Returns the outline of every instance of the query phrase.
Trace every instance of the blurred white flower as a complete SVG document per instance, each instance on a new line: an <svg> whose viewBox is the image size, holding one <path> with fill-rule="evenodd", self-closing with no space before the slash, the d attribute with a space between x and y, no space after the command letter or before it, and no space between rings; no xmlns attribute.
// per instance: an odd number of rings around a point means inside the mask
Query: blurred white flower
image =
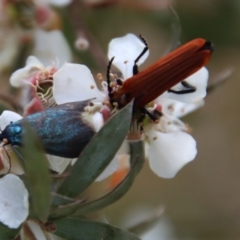
<svg viewBox="0 0 240 240"><path fill-rule="evenodd" d="M69 62L72 60L72 56L70 48L63 34L60 30L45 31L40 29L36 29L34 32L34 48L32 54L38 58L43 64L47 66L52 64L53 62L57 62L60 66L67 62Z"/></svg>
<svg viewBox="0 0 240 240"><path fill-rule="evenodd" d="M58 7L63 7L71 3L71 0L36 0L34 1L38 4L47 5L52 5Z"/></svg>
<svg viewBox="0 0 240 240"><path fill-rule="evenodd" d="M70 62L72 59L72 54L69 46L61 30L61 20L59 14L50 6L59 7L63 7L71 3L71 0L35 0L36 9L35 10L35 14L37 26L33 32L34 44L32 55L36 56L44 65L51 65L53 62L58 61L59 65L63 65L66 62Z"/></svg>
<svg viewBox="0 0 240 240"><path fill-rule="evenodd" d="M55 68L51 66L52 67L44 67L44 66L36 57L32 56L29 56L26 62L26 66L22 68L15 71L10 77L10 84L15 87L20 87L30 83L33 85L36 84L36 81L40 81L41 80L39 76L45 74L46 77L54 72Z"/></svg>
<svg viewBox="0 0 240 240"><path fill-rule="evenodd" d="M0 212L1 212L0 216L0 220L3 224L8 226L10 228L18 228L26 219L28 215L29 211L29 205L28 200L29 194L22 181L20 178L12 174L8 174L6 175L0 179Z"/></svg>

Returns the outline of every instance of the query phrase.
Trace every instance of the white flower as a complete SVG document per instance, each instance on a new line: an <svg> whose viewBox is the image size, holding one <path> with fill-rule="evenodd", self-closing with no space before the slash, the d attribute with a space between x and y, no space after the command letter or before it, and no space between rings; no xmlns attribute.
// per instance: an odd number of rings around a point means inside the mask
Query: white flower
<svg viewBox="0 0 240 240"><path fill-rule="evenodd" d="M29 211L29 206L28 199L29 195L28 192L20 178L12 174L8 174L0 179L0 213L1 211L0 217L0 221L4 224L8 226L10 228L18 228L26 219L28 215Z"/></svg>
<svg viewBox="0 0 240 240"><path fill-rule="evenodd" d="M53 67L44 67L44 65L34 56L29 56L26 62L26 66L22 68L15 71L10 77L10 84L15 87L20 87L25 85L23 84L27 84L31 82L34 84L34 79L33 77L38 73L43 72L48 72L50 73Z"/></svg>
<svg viewBox="0 0 240 240"><path fill-rule="evenodd" d="M93 99L93 101L103 101L107 95L105 93L99 90L91 73L89 69L85 65L77 64L65 63L62 67L57 70L55 66L44 66L35 56L29 56L26 62L26 66L16 71L11 75L10 80L11 85L17 87L23 86L24 84L31 83L32 85L36 85L36 81L41 82L41 80L45 80L44 78L48 79L50 77L52 78L53 86L53 95L55 100L57 104L62 104L68 102L81 101L89 99Z"/></svg>
<svg viewBox="0 0 240 240"><path fill-rule="evenodd" d="M100 91L96 85L95 81L89 69L84 65L67 63L53 75L54 79L53 84L53 95L55 100L57 104L61 104L69 102L79 101L83 101L91 98L95 105L91 108L89 108L89 114L93 113L92 114L92 122L94 126L96 131L97 131L102 127L103 123L103 116L99 112L103 106L102 102L107 99L107 95L106 91ZM95 181L100 181L106 178L118 169L118 163L117 152L116 156L106 168L98 177ZM121 152L122 148L118 151Z"/></svg>
<svg viewBox="0 0 240 240"><path fill-rule="evenodd" d="M57 61L60 66L64 64L66 62L70 62L72 58L72 56L70 48L62 32L58 30L46 31L40 29L36 29L34 33L34 47L33 52L32 54L38 58L44 65L51 65L52 63Z"/></svg>
<svg viewBox="0 0 240 240"><path fill-rule="evenodd" d="M92 75L89 69L85 65L77 64L73 64L67 63L53 75L54 80L53 83L53 95L55 100L58 104L62 104L67 102L82 101L89 99L93 99L94 102L100 102L104 100L106 96L105 92L101 92L98 88Z"/></svg>
<svg viewBox="0 0 240 240"><path fill-rule="evenodd" d="M194 110L203 104L202 99L206 94L206 87L208 75L206 68L203 68L185 80L190 84L197 88L195 92L183 95L177 95L169 92L165 93L154 101L154 109L160 107L164 115L160 120L159 124L150 123L144 127L145 138L150 145L148 155L151 168L157 175L168 178L174 177L177 172L187 163L193 160L197 153L195 140L187 133L188 127L177 118ZM84 66L78 65L66 64L61 70L54 74L59 77L59 81L54 81L53 90L54 97L57 103L61 103L84 100L91 98L95 96L97 102L108 99L107 92L103 93L96 88L96 92L91 92L95 87L90 89L88 84L94 82L93 78L89 70ZM143 42L133 34L128 34L124 37L114 39L110 42L108 55L110 60L114 56L113 64L120 69L125 79L131 77L133 73L133 68L134 62L145 46ZM148 50L137 63L139 65L147 58ZM181 90L181 84L177 84L172 90ZM183 101L179 102L182 96ZM116 167L108 167L113 169ZM87 87L84 85L88 83Z"/></svg>
<svg viewBox="0 0 240 240"><path fill-rule="evenodd" d="M148 156L151 169L159 176L167 178L171 178L175 176L178 171L186 164L194 159L197 153L195 140L187 133L188 129L177 117L180 117L194 110L203 104L202 99L206 94L206 89L208 77L208 73L206 69L202 68L194 74L184 80L196 88L196 91L192 93L178 95L170 92L166 92L153 101L154 107L149 109L150 110L156 109L163 113L158 124L149 122L148 124L143 126L145 135L145 139L149 144L147 156ZM140 47L141 40L132 34L127 34L126 36L112 40L109 45L109 59L114 58L113 64L121 70L124 77L131 77L131 69L133 69L134 61L142 51L144 46ZM182 84L180 83L171 88L174 90L182 90ZM145 53L138 63L138 65L144 61L147 55ZM123 67L126 61L128 63L127 67Z"/></svg>
<svg viewBox="0 0 240 240"><path fill-rule="evenodd" d="M145 46L143 42L133 34L128 34L123 37L117 38L116 38L110 41L109 46L108 53L108 57L110 60L113 56L114 58L114 65L119 68L119 69L123 75L124 79L126 79L132 76L133 74L133 68L134 62ZM145 61L149 54L149 50L138 60L138 65L142 64Z"/></svg>
<svg viewBox="0 0 240 240"><path fill-rule="evenodd" d="M163 116L159 118L159 123L149 121L143 126L144 130L144 136L146 141L149 145L147 154L152 170L158 175L162 177L169 178L174 177L177 172L186 164L194 159L197 153L195 140L188 134L189 128L182 122L178 118L190 112L203 105L203 98L206 94L206 89L208 74L207 69L203 68L185 80L187 83L196 88L196 91L188 94L177 95L171 92L166 92L153 101L152 107L147 110L151 111L156 110L163 113ZM108 94L106 85L102 85L104 91L99 90L91 73L85 65L65 63L63 67L56 71L52 74L53 82L53 97L57 104L76 101L81 101L91 99L94 105L87 110L95 126L96 132L102 125L108 114L102 104L104 101L108 100ZM142 51L145 46L143 42L133 34L129 34L120 38L114 39L110 42L108 55L110 59L114 57L113 64L120 69L124 77L123 81L132 76L134 63L136 59ZM37 63L35 68L30 64L23 70L30 73L33 69L40 69ZM107 168L108 172L105 176L114 171L117 166L113 164ZM146 53L141 57L137 63L139 65L144 61L149 53L147 50ZM171 89L177 91L182 90L182 84L180 83ZM124 153L128 153L127 147Z"/></svg>
<svg viewBox="0 0 240 240"><path fill-rule="evenodd" d="M41 5L40 4L52 5L58 7L62 7L67 5L72 2L70 1L72 0L35 0L37 4Z"/></svg>
<svg viewBox="0 0 240 240"><path fill-rule="evenodd" d="M69 102L82 101L92 99L92 102L94 102L94 106L89 108L85 114L88 120L92 122L92 124L96 131L97 131L102 127L103 123L103 118L99 111L103 105L102 106L102 102L107 98L106 92L100 91L97 86L95 81L89 69L85 65L77 64L66 63L58 70L52 67L46 67L35 57L31 56L27 59L27 63L24 68L20 69L13 73L10 79L10 83L14 86L21 86L27 83L35 84L37 76L47 75L53 73L51 76L52 77L53 87L52 86L54 100L55 100L57 104L61 104ZM51 169L61 174L70 162L74 163L76 159L68 159L55 156L47 155ZM103 173L98 177L98 181L102 180L102 179L107 177L115 171L118 165L118 161L116 157L109 165ZM12 121L10 116L6 121L7 125ZM3 118L4 122L6 120Z"/></svg>
<svg viewBox="0 0 240 240"><path fill-rule="evenodd" d="M175 94L171 92L168 93L170 99L172 99L185 103L193 103L201 100L206 96L206 92L208 76L208 70L204 67L198 71L193 74L184 80L196 88L196 91L192 93L184 94ZM176 90L182 90L183 88L182 84L180 83L178 83L178 84L171 88L171 89Z"/></svg>

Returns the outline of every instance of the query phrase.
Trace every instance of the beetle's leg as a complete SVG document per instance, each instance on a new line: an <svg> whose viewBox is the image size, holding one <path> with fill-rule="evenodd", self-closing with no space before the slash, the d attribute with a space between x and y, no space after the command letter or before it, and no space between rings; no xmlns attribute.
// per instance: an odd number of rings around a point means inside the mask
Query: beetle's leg
<svg viewBox="0 0 240 240"><path fill-rule="evenodd" d="M139 74L137 73L139 72L137 63L142 56L147 52L149 48L147 43L145 39L140 35L141 36L139 36L142 41L143 42L145 46L143 50L137 58L135 59L133 69L133 75Z"/></svg>
<svg viewBox="0 0 240 240"><path fill-rule="evenodd" d="M185 94L192 93L196 91L196 87L192 86L192 85L185 81L182 81L181 84L187 89L183 90L175 90L169 89L168 92L171 92L177 94Z"/></svg>
<svg viewBox="0 0 240 240"><path fill-rule="evenodd" d="M144 107L142 109L141 107L141 112L145 115L146 115L151 119L154 121L158 120L162 115L163 117L163 113L158 111L159 110L153 110L155 111L151 112Z"/></svg>

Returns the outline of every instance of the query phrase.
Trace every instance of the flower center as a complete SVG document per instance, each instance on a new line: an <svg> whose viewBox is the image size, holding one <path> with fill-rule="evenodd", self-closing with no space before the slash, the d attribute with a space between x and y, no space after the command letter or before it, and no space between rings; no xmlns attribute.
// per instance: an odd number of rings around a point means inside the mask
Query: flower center
<svg viewBox="0 0 240 240"><path fill-rule="evenodd" d="M33 84L35 89L36 94L39 99L44 107L47 108L57 105L54 99L53 94L52 88L53 84L53 75L56 71L55 67L50 69L46 69L42 70L37 73L32 81Z"/></svg>

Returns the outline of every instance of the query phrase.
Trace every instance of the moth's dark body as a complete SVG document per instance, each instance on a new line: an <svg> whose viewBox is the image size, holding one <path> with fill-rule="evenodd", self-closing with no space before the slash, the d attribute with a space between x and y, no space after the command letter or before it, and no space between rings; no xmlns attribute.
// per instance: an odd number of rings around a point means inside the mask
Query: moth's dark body
<svg viewBox="0 0 240 240"><path fill-rule="evenodd" d="M46 153L57 156L69 158L74 158L78 157L81 152L86 145L91 139L95 133L92 126L82 119L81 114L84 110L84 108L90 101L84 101L80 102L75 102L59 105L55 107L30 115L16 122L9 124L0 135L0 140L7 139L9 144L21 146L22 144L22 134L24 134L24 123L25 121L31 125L41 140L45 149Z"/></svg>

